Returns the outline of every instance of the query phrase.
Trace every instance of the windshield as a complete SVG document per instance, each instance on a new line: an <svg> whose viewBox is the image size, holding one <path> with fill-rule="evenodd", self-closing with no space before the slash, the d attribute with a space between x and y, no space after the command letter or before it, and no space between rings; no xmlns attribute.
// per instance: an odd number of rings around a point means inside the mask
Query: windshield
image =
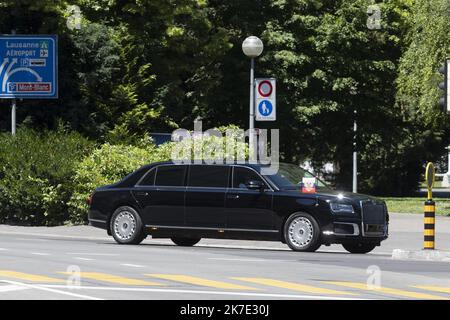
<svg viewBox="0 0 450 320"><path fill-rule="evenodd" d="M309 172L303 169L298 166L291 164L284 163L280 163L278 173L274 175L266 175L266 176L281 189L296 189L304 187L305 182L311 181L311 178L315 179L315 186L318 191L329 191L333 190L329 187L322 181Z"/></svg>

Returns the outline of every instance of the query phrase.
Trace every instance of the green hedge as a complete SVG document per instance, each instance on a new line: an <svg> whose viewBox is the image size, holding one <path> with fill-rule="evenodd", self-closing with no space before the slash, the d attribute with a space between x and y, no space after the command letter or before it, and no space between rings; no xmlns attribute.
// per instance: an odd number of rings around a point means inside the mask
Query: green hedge
<svg viewBox="0 0 450 320"><path fill-rule="evenodd" d="M111 145L107 143L95 150L78 164L76 168L76 173L74 177L74 186L71 199L68 204L69 208L70 220L74 223L84 223L87 219L87 211L88 207L86 201L87 197L98 187L104 185L111 184L118 181L131 172L144 165L153 162L163 160L158 152L158 148L152 143L145 148L141 147L122 145Z"/></svg>
<svg viewBox="0 0 450 320"><path fill-rule="evenodd" d="M66 223L86 223L88 208L86 198L98 187L116 182L143 165L159 161L165 161L172 158L172 151L193 158L193 140L185 140L178 144L169 142L157 147L150 138L134 140L132 145L106 143L98 146L76 133L66 132L62 130L41 133L22 127L14 138L8 133L0 134L0 223L17 223L33 225L56 225ZM201 148L206 155L224 157L223 153L213 147L218 143L225 147L225 139L210 137L203 140ZM246 143L241 142L234 146L248 155Z"/></svg>
<svg viewBox="0 0 450 320"><path fill-rule="evenodd" d="M50 132L39 132L21 127L16 136L6 133L0 134L0 222L17 223L36 225L51 225L60 224L68 220L68 208L67 204L71 196L73 188L73 179L76 164L92 150L94 144L79 134L66 132L61 129Z"/></svg>

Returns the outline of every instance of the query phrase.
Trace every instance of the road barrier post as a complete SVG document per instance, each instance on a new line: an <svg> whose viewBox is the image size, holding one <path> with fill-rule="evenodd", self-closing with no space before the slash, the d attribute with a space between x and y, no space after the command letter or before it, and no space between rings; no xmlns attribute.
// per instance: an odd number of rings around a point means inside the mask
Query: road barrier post
<svg viewBox="0 0 450 320"><path fill-rule="evenodd" d="M435 203L432 199L432 189L434 184L435 178L435 172L434 165L430 162L427 164L425 178L427 185L428 192L427 193L427 199L424 204L424 250L435 250Z"/></svg>
<svg viewBox="0 0 450 320"><path fill-rule="evenodd" d="M427 250L431 250L435 249L435 203L432 199L428 199L425 201L424 214L424 249Z"/></svg>

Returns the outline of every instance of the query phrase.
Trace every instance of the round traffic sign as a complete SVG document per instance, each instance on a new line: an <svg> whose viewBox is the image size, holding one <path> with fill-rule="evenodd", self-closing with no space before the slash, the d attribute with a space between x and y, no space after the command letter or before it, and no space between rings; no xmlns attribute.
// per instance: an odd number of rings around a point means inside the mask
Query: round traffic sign
<svg viewBox="0 0 450 320"><path fill-rule="evenodd" d="M270 116L273 110L273 108L272 103L268 100L264 100L259 103L258 108L259 113L264 117Z"/></svg>
<svg viewBox="0 0 450 320"><path fill-rule="evenodd" d="M258 86L258 90L259 94L263 97L268 97L272 94L273 88L271 82L267 80L263 80L265 81L261 81Z"/></svg>

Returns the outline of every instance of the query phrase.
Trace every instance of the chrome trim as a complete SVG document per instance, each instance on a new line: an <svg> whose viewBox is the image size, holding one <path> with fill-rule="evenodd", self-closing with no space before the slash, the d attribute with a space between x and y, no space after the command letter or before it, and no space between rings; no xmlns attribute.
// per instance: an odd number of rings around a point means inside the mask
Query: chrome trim
<svg viewBox="0 0 450 320"><path fill-rule="evenodd" d="M87 219L90 221L95 222L102 223L106 224L108 222L106 220L94 219Z"/></svg>
<svg viewBox="0 0 450 320"><path fill-rule="evenodd" d="M169 186L157 185L155 184L157 175L157 170L159 167L168 166L188 166L188 164L184 164L180 163L181 164L171 163L166 163L162 164L156 165L149 169L134 186L135 187L186 187L185 185L179 186ZM151 170L156 170L155 174L154 183L153 185L140 185L140 183ZM186 183L185 178L184 176L183 182ZM186 174L186 167L185 169L185 176Z"/></svg>
<svg viewBox="0 0 450 320"><path fill-rule="evenodd" d="M274 185L269 179L267 179L256 170L252 167L244 164L243 165L239 164L226 164L228 163L220 164L206 164L184 163L176 164L163 164L157 165L149 169L138 181L133 187L174 187L197 188L207 188L228 189L247 190L249 189L237 188L233 188L234 168L237 167L242 167L253 171L264 181L266 185L269 189L265 188L264 191L274 191L280 189ZM175 166L178 165L183 165L189 167L192 165L211 165L220 166L231 167L232 172L231 177L231 186L223 187L196 187L187 185L188 180L186 181L184 186L164 186L155 184L156 180L157 172L158 167L167 166ZM145 178L152 170L156 170L155 174L154 185L142 185L140 184ZM190 171L187 178L189 180Z"/></svg>
<svg viewBox="0 0 450 320"><path fill-rule="evenodd" d="M155 167L150 168L138 181L135 185L135 187L149 187L154 186L156 177L156 170L157 166L153 166ZM145 185L141 184L141 183L151 171L152 171L155 170L155 175L153 181L153 185Z"/></svg>
<svg viewBox="0 0 450 320"><path fill-rule="evenodd" d="M154 228L175 229L179 229L200 230L206 230L222 232L225 231L235 231L256 232L266 232L277 233L280 231L276 230L272 230L254 229L250 229L230 228L222 228L202 227L178 226L153 225L152 225L145 225L146 228Z"/></svg>
<svg viewBox="0 0 450 320"><path fill-rule="evenodd" d="M334 235L338 235L355 236L359 236L360 232L360 229L358 224L354 223L336 222L333 223L333 228L335 224L336 224L353 225L354 232L353 234L337 233L333 232Z"/></svg>

